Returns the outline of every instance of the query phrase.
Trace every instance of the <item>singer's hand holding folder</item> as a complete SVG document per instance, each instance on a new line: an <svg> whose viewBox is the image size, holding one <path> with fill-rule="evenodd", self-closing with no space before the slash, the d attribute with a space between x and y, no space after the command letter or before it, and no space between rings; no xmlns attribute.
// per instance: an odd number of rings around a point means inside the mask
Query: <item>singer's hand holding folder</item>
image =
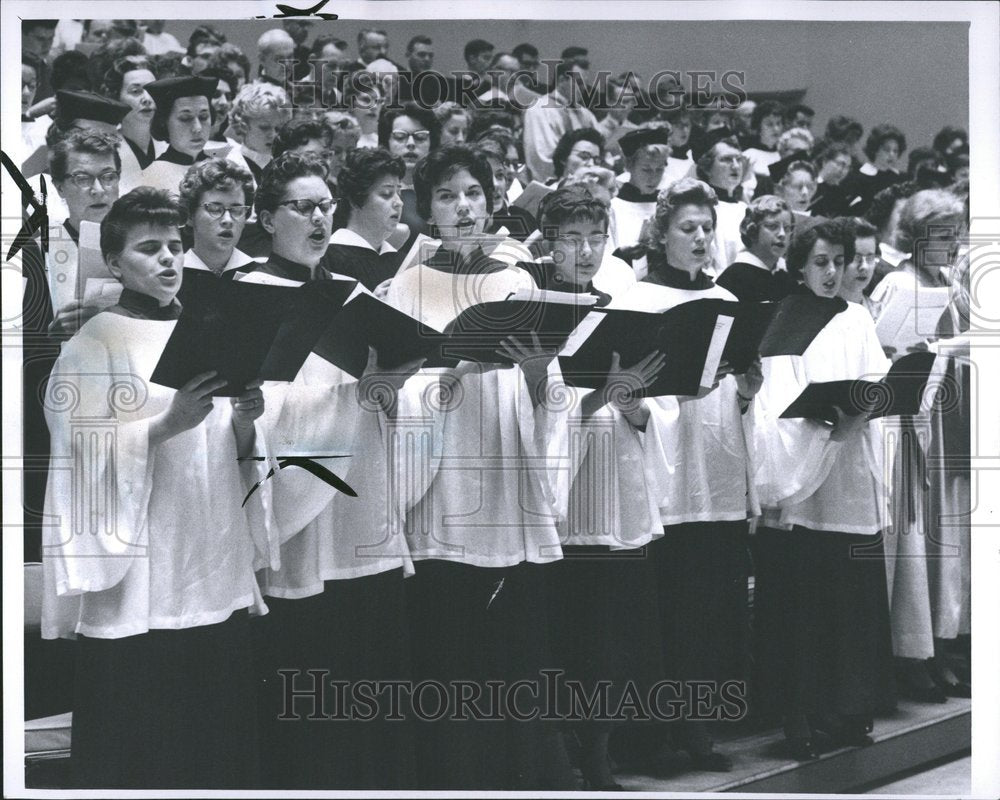
<svg viewBox="0 0 1000 800"><path fill-rule="evenodd" d="M921 403L936 356L932 353L920 352L907 355L895 362L885 377L876 382L863 380L847 380L809 384L792 404L781 414L781 418L804 418L832 422L837 422L837 408L849 415L867 414L868 419L899 415L917 415L920 411Z"/></svg>
<svg viewBox="0 0 1000 800"><path fill-rule="evenodd" d="M355 281L310 281L298 287L266 285L249 281L222 281L208 271L185 270L183 280L188 288L184 307L151 378L152 382L178 389L199 373L215 371L228 383L215 396L237 396L245 392L245 385L254 379L289 381L294 379L306 358L355 285Z"/></svg>

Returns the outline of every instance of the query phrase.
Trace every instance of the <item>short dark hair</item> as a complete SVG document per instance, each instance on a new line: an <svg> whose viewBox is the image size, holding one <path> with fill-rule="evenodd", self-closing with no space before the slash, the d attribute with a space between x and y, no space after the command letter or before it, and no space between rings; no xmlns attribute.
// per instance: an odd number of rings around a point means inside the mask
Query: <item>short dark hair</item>
<svg viewBox="0 0 1000 800"><path fill-rule="evenodd" d="M178 98L173 98L168 105L157 103L154 112L150 127L150 132L153 138L159 141L168 142L169 140L167 122L174 104ZM211 101L211 97L207 97L211 125L215 123L215 111Z"/></svg>
<svg viewBox="0 0 1000 800"><path fill-rule="evenodd" d="M272 146L272 157L277 157L286 152L306 144L313 140L322 140L325 148L330 149L333 145L333 130L326 122L313 120L308 118L301 118L291 120L280 126L277 131Z"/></svg>
<svg viewBox="0 0 1000 800"><path fill-rule="evenodd" d="M859 140L863 134L863 128L860 122L853 118L845 115L835 115L829 119L826 128L825 137L827 140L843 142L849 139Z"/></svg>
<svg viewBox="0 0 1000 800"><path fill-rule="evenodd" d="M492 51L496 49L493 44L483 39L473 39L466 44L463 51L464 58L468 62L471 58L476 57L485 52Z"/></svg>
<svg viewBox="0 0 1000 800"><path fill-rule="evenodd" d="M147 54L144 45L136 38L111 39L103 44L88 58L87 74L90 85L98 91L106 76L107 72L123 59L145 58Z"/></svg>
<svg viewBox="0 0 1000 800"><path fill-rule="evenodd" d="M89 91L92 86L88 72L89 59L83 52L71 50L60 54L52 62L50 72L50 84L54 92L61 89Z"/></svg>
<svg viewBox="0 0 1000 800"><path fill-rule="evenodd" d="M813 159L815 164L821 166L841 155L851 156L851 147L842 141L832 140L825 141L819 150L815 155Z"/></svg>
<svg viewBox="0 0 1000 800"><path fill-rule="evenodd" d="M501 109L487 108L473 112L468 132L468 137L470 141L476 140L490 131L493 127L500 127L512 134L516 127L516 120L513 114Z"/></svg>
<svg viewBox="0 0 1000 800"><path fill-rule="evenodd" d="M432 150L440 145L441 126L432 110L424 108L414 102L408 102L400 106L388 106L382 109L378 122L378 142L380 147L388 149L390 137L394 121L401 117L409 117L416 120L430 132L430 146Z"/></svg>
<svg viewBox="0 0 1000 800"><path fill-rule="evenodd" d="M189 168L179 185L179 199L189 214L193 216L204 194L211 190L225 190L242 187L245 205L252 205L254 200L254 184L252 174L239 164L222 158L211 158L196 163Z"/></svg>
<svg viewBox="0 0 1000 800"><path fill-rule="evenodd" d="M27 19L21 21L21 25L22 35L35 28L45 28L49 30L54 30L58 23L58 20L40 19Z"/></svg>
<svg viewBox="0 0 1000 800"><path fill-rule="evenodd" d="M583 141L587 141L599 146L599 158L603 155L605 144L605 139L598 130L591 128L580 128L568 131L561 136L553 152L552 158L555 175L558 179L563 177L567 159L576 143Z"/></svg>
<svg viewBox="0 0 1000 800"><path fill-rule="evenodd" d="M111 155L117 172L121 172L121 161L118 149L120 142L120 137L114 134L80 130L73 130L66 134L58 137L49 145L49 171L53 181L59 183L66 179L69 156L75 152L97 155Z"/></svg>
<svg viewBox="0 0 1000 800"><path fill-rule="evenodd" d="M780 102L773 100L769 100L759 103L754 109L751 116L751 129L759 132L760 126L764 119L771 116L777 116L784 120L785 116L785 106Z"/></svg>
<svg viewBox="0 0 1000 800"><path fill-rule="evenodd" d="M383 176L392 176L401 180L405 177L406 169L405 162L399 157L391 155L386 149L356 149L348 153L337 179L337 185L340 195L340 200L334 213L333 224L335 229L344 227L348 224L353 208L364 205L374 186Z"/></svg>
<svg viewBox="0 0 1000 800"><path fill-rule="evenodd" d="M968 132L963 128L949 125L944 127L935 135L932 145L933 149L943 154L945 153L947 147L956 139L961 139L967 147L968 143Z"/></svg>
<svg viewBox="0 0 1000 800"><path fill-rule="evenodd" d="M547 240L553 240L558 234L560 228L567 223L578 221L588 221L601 224L606 231L609 223L609 216L607 207L597 199L585 185L575 184L553 191L544 198L539 208L539 229Z"/></svg>
<svg viewBox="0 0 1000 800"><path fill-rule="evenodd" d="M871 130L865 144L864 151L866 155L869 159L874 159L879 149L888 141L896 141L900 153L904 152L907 148L905 136L901 130L890 124L883 124L877 126Z"/></svg>
<svg viewBox="0 0 1000 800"><path fill-rule="evenodd" d="M432 194L435 187L459 171L465 169L479 182L484 191L488 213L493 213L493 197L494 191L493 172L485 156L464 145L452 145L433 150L424 158L418 162L414 171L414 190L416 194L418 214L425 220L430 219Z"/></svg>
<svg viewBox="0 0 1000 800"><path fill-rule="evenodd" d="M423 34L419 34L412 37L407 44L406 49L407 53L411 52L415 44L422 44L432 46L434 41L428 36Z"/></svg>
<svg viewBox="0 0 1000 800"><path fill-rule="evenodd" d="M250 62L248 58L244 53L237 45L224 42L211 59L209 63L209 69L218 69L222 68L230 71L228 65L231 62L235 62L240 66L243 71L245 81L250 81L252 77ZM230 83L235 95L237 89L235 83Z"/></svg>
<svg viewBox="0 0 1000 800"><path fill-rule="evenodd" d="M786 110L784 119L786 124L790 124L793 123L797 115L801 113L810 118L815 117L815 111L807 105L799 103L788 106Z"/></svg>
<svg viewBox="0 0 1000 800"><path fill-rule="evenodd" d="M139 186L116 200L101 223L100 230L100 245L102 254L106 260L111 256L121 253L124 248L130 230L138 225L151 224L180 227L183 223L184 217L180 204L169 192L146 186Z"/></svg>
<svg viewBox="0 0 1000 800"><path fill-rule="evenodd" d="M888 224L897 202L913 195L922 188L916 183L911 181L904 181L892 185L878 192L873 198L865 214L865 218L880 230Z"/></svg>
<svg viewBox="0 0 1000 800"><path fill-rule="evenodd" d="M277 208L281 197L289 183L298 178L314 176L319 177L326 181L328 177L328 165L315 153L304 153L286 152L272 160L264 169L255 195L254 206L259 221L262 211L274 212Z"/></svg>
<svg viewBox="0 0 1000 800"><path fill-rule="evenodd" d="M851 234L854 240L866 238L873 238L876 242L877 247L880 242L877 228L864 218L858 217L851 217L849 220Z"/></svg>
<svg viewBox="0 0 1000 800"><path fill-rule="evenodd" d="M152 65L145 56L129 56L114 63L105 73L102 81L98 87L98 92L107 98L118 101L122 90L124 77L127 72L144 69L153 72ZM154 81L156 76L154 72Z"/></svg>
<svg viewBox="0 0 1000 800"><path fill-rule="evenodd" d="M195 28L190 35L187 46L186 53L187 57L194 57L197 51L197 47L202 44L207 43L220 46L227 41L226 36L214 27L206 24L202 24Z"/></svg>
<svg viewBox="0 0 1000 800"><path fill-rule="evenodd" d="M526 55L538 60L539 54L538 49L533 45L529 43L522 43L511 49L511 54L520 61L523 60L524 55Z"/></svg>
<svg viewBox="0 0 1000 800"><path fill-rule="evenodd" d="M845 264L853 261L855 252L853 232L848 218L835 218L820 222L814 225L806 225L796 229L793 233L786 252L786 264L790 275L796 278L800 277L809 255L818 240L823 240L833 244L841 244L844 250Z"/></svg>
<svg viewBox="0 0 1000 800"><path fill-rule="evenodd" d="M326 45L331 44L338 49L346 51L349 46L347 42L332 34L323 34L316 37L309 51L313 57L317 57L321 56L322 52Z"/></svg>

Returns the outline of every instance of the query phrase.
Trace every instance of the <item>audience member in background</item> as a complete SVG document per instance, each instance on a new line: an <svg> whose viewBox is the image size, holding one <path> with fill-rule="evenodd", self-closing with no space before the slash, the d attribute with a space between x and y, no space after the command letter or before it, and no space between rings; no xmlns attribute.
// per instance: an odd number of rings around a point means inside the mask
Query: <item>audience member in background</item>
<svg viewBox="0 0 1000 800"><path fill-rule="evenodd" d="M433 110L441 129L441 145L464 144L468 137L468 130L471 119L471 114L456 103L448 101L436 106Z"/></svg>
<svg viewBox="0 0 1000 800"><path fill-rule="evenodd" d="M384 93L374 78L363 72L353 75L345 82L344 97L344 104L347 111L357 122L361 132L356 146L363 148L374 148L379 146L378 128L380 115L385 99Z"/></svg>
<svg viewBox="0 0 1000 800"><path fill-rule="evenodd" d="M283 29L272 29L263 33L257 40L258 60L258 70L255 82L269 83L282 88L286 86L286 67L288 76L293 74L292 65L280 63L292 59L295 53L295 44L293 38Z"/></svg>
<svg viewBox="0 0 1000 800"><path fill-rule="evenodd" d="M251 71L249 59L236 45L229 43L223 43L212 58L209 65L224 67L232 73L235 82L231 86L233 98L250 79Z"/></svg>
<svg viewBox="0 0 1000 800"><path fill-rule="evenodd" d="M793 229L793 217L787 203L778 196L765 195L756 198L748 205L744 219L740 226L740 234L744 249L737 254L735 261L724 270L716 280L716 285L728 290L740 300L749 302L780 301L795 288L784 265L784 257Z"/></svg>
<svg viewBox="0 0 1000 800"><path fill-rule="evenodd" d="M684 177L690 176L694 169L694 162L689 141L692 133L692 119L690 110L685 106L678 109L664 113L663 117L670 125L670 154L660 188L667 188L674 182Z"/></svg>
<svg viewBox="0 0 1000 800"><path fill-rule="evenodd" d="M597 128L597 121L592 112L581 104L580 85L586 81L586 72L576 63L560 62L556 68L556 87L544 98L525 110L523 118L525 159L533 179L543 182L554 176L552 155L561 136L568 131L580 128Z"/></svg>
<svg viewBox="0 0 1000 800"><path fill-rule="evenodd" d="M734 128L738 139L742 147L749 147L754 139L754 134L752 128L753 115L757 106L757 102L750 100L745 100L734 110L733 117Z"/></svg>
<svg viewBox="0 0 1000 800"><path fill-rule="evenodd" d="M852 214L859 215L865 213L873 198L879 191L904 180L905 176L900 174L900 159L906 148L906 140L903 132L891 124L882 124L873 128L869 134L864 149L867 161L844 180L843 187L848 196L849 208Z"/></svg>
<svg viewBox="0 0 1000 800"><path fill-rule="evenodd" d="M53 58L63 53L73 51L82 40L84 29L84 21L75 19L60 19L55 28L53 44L49 56Z"/></svg>
<svg viewBox="0 0 1000 800"><path fill-rule="evenodd" d="M151 127L153 137L167 143L167 148L143 171L142 180L145 185L175 193L189 166L208 157L205 152L212 125L211 99L217 89L217 79L192 76L161 79L145 85L146 89L155 101L156 107Z"/></svg>
<svg viewBox="0 0 1000 800"><path fill-rule="evenodd" d="M42 63L41 74L36 77L37 83L35 98L36 102L46 99L54 93L49 80L48 69L48 62L54 39L57 20L28 19L21 22L21 48L23 52L30 52L39 58Z"/></svg>
<svg viewBox="0 0 1000 800"><path fill-rule="evenodd" d="M190 70L191 74L196 75L206 68L214 56L226 42L226 36L211 26L203 24L197 27L190 35L186 49L185 66Z"/></svg>
<svg viewBox="0 0 1000 800"><path fill-rule="evenodd" d="M228 142L235 143L238 148L237 133L231 123L230 116L233 100L237 92L235 87L238 82L235 73L214 60L211 65L200 73L200 77L217 79L217 84L215 92L210 102L213 115L213 120L210 138L210 142Z"/></svg>
<svg viewBox="0 0 1000 800"><path fill-rule="evenodd" d="M812 124L815 115L815 111L809 106L802 104L795 104L788 107L785 112L785 125L786 129L800 128L811 132Z"/></svg>
<svg viewBox="0 0 1000 800"><path fill-rule="evenodd" d="M159 55L172 52L184 53L185 49L173 35L164 31L165 20L143 20L144 30L142 42L148 55Z"/></svg>
<svg viewBox="0 0 1000 800"><path fill-rule="evenodd" d="M401 255L387 240L395 233L404 206L401 194L406 165L401 158L381 148L373 150L357 149L348 155L339 179L340 198L333 216L333 233L323 264L331 272L355 278L371 291L395 275Z"/></svg>
<svg viewBox="0 0 1000 800"><path fill-rule="evenodd" d="M847 212L847 199L840 185L852 168L851 148L843 142L828 142L817 154L814 162L818 169L817 182L817 192L811 208L813 216L831 217L844 216Z"/></svg>
<svg viewBox="0 0 1000 800"><path fill-rule="evenodd" d="M918 147L910 150L907 161L907 178L924 188L943 188L952 183L951 176L945 162L945 158L933 148L927 147Z"/></svg>
<svg viewBox="0 0 1000 800"><path fill-rule="evenodd" d="M967 131L963 128L954 126L945 126L936 134L933 140L932 147L944 157L948 157L954 153L968 148L969 144Z"/></svg>
<svg viewBox="0 0 1000 800"><path fill-rule="evenodd" d="M561 137L552 155L554 178L547 183L562 183L564 179L575 172L581 166L599 166L603 164L604 148L605 140L600 132L591 128L583 128L569 131Z"/></svg>
<svg viewBox="0 0 1000 800"><path fill-rule="evenodd" d="M477 95L489 87L489 80L487 73L494 55L495 47L492 43L482 39L474 39L466 43L463 54L467 69L472 75L463 76L461 84L456 81L456 92L451 99L461 102L466 94L458 91L460 87Z"/></svg>
<svg viewBox="0 0 1000 800"><path fill-rule="evenodd" d="M373 62L379 59L388 59L389 40L387 33L383 30L378 29L362 28L357 35L357 42L358 58L347 66L348 72L355 72L364 70Z"/></svg>
<svg viewBox="0 0 1000 800"><path fill-rule="evenodd" d="M314 96L318 97L325 108L340 106L342 102L343 83L350 58L348 54L349 43L332 34L321 34L313 41L308 59L322 61L318 74L314 71L309 80L321 82L321 92L318 88ZM303 91L303 99L309 98L309 94Z"/></svg>
<svg viewBox="0 0 1000 800"><path fill-rule="evenodd" d="M834 115L828 121L823 138L820 142L821 148L835 142L844 144L850 149L852 160L852 167L859 167L862 162L857 149L864 131L862 126L856 119L843 115Z"/></svg>
<svg viewBox="0 0 1000 800"><path fill-rule="evenodd" d="M186 217L193 241L192 247L185 254L184 269L208 270L222 279L231 280L238 270L251 271L257 262L237 247L253 205L254 191L254 180L249 172L242 166L221 158L212 158L198 163L190 167L179 186L179 199L186 212ZM185 291L182 283L178 297L183 305Z"/></svg>
<svg viewBox="0 0 1000 800"><path fill-rule="evenodd" d="M399 85L399 102L414 101L427 108L433 108L447 99L450 85L444 75L433 69L434 57L434 48L432 38L423 34L418 34L410 39L407 45L406 53L408 73L401 73Z"/></svg>
<svg viewBox="0 0 1000 800"><path fill-rule="evenodd" d="M272 147L278 130L289 118L289 99L283 88L262 82L246 85L236 96L230 114L232 126L241 144L239 148L234 148L227 154L228 159L248 169L253 176L255 183L259 183L263 169L272 159Z"/></svg>

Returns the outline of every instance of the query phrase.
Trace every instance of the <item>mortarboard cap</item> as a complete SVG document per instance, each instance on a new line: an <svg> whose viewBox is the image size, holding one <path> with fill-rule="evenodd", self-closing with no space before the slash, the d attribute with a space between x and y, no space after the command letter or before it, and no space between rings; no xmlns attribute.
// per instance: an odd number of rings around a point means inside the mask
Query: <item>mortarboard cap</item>
<svg viewBox="0 0 1000 800"><path fill-rule="evenodd" d="M630 159L642 148L652 145L659 145L668 146L670 133L670 129L665 127L647 128L630 131L621 137L618 142L625 157Z"/></svg>
<svg viewBox="0 0 1000 800"><path fill-rule="evenodd" d="M61 123L67 125L74 120L90 120L104 122L117 126L132 109L127 104L107 98L89 91L78 91L58 90L56 94L56 114Z"/></svg>
<svg viewBox="0 0 1000 800"><path fill-rule="evenodd" d="M187 76L175 76L162 79L146 84L145 88L154 100L158 109L168 110L178 98L184 97L203 96L209 99L214 97L218 84L218 79L189 75Z"/></svg>
<svg viewBox="0 0 1000 800"><path fill-rule="evenodd" d="M702 134L696 138L693 135L690 144L693 158L696 162L716 144L721 141L736 138L736 134L727 127L722 127L713 129ZM741 149L737 143L737 149Z"/></svg>

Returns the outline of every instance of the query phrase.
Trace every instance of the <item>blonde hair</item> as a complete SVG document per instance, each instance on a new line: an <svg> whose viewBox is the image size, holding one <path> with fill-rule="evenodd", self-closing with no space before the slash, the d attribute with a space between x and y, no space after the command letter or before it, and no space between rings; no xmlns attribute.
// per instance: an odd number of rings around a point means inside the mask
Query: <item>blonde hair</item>
<svg viewBox="0 0 1000 800"><path fill-rule="evenodd" d="M290 117L290 104L287 94L283 88L267 83L248 83L241 88L234 100L230 115L233 124L243 132L244 127L249 120L266 112L276 110L284 110L286 117Z"/></svg>

